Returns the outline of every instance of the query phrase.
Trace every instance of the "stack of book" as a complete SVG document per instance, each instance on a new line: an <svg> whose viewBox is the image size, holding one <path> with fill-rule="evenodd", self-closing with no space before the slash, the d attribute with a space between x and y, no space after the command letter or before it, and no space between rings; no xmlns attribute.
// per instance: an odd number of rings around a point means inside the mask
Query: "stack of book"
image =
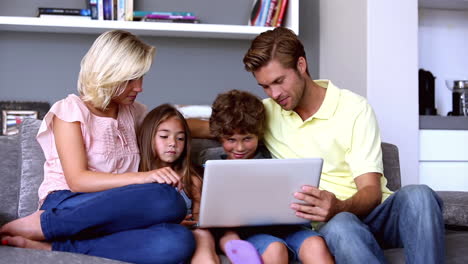
<svg viewBox="0 0 468 264"><path fill-rule="evenodd" d="M166 12L144 11L134 11L133 17L135 21L139 20L145 22L162 22L185 23L200 23L200 21L197 16L196 16L191 12Z"/></svg>
<svg viewBox="0 0 468 264"><path fill-rule="evenodd" d="M277 27L282 26L285 13L288 4L288 0L254 0L251 15L249 21L249 25L254 26L258 26Z"/></svg>
<svg viewBox="0 0 468 264"><path fill-rule="evenodd" d="M89 8L91 11L91 15L92 19L103 20L112 20L129 21L133 21L133 0L89 0Z"/></svg>
<svg viewBox="0 0 468 264"><path fill-rule="evenodd" d="M42 18L55 19L81 19L90 20L91 18L91 12L89 9L85 9L63 8L55 8L43 7L39 7L38 10L38 17Z"/></svg>

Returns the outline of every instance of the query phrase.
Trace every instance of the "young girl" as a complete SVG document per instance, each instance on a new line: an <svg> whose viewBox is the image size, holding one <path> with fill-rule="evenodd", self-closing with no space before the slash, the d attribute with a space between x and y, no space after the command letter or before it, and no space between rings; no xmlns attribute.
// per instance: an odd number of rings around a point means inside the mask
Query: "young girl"
<svg viewBox="0 0 468 264"><path fill-rule="evenodd" d="M179 183L178 188L186 203L187 211L186 219L181 223L186 226L193 226L198 220L201 195L202 180L191 164L190 150L191 142L190 132L186 121L181 113L172 106L166 104L157 107L147 114L142 124L138 133L138 142L140 147L141 157L139 170L143 172L157 169L162 170L167 170L170 176L161 175L156 178L157 182L172 184ZM195 229L193 232L195 236L196 244L196 250L191 263L220 263L214 248L215 248L214 242L207 230ZM242 251L240 256L237 254L238 250L244 250L248 242L232 239L226 247L225 252L234 263L256 263L251 261L251 256ZM258 257L255 248L252 247L250 253L254 252L254 257ZM178 176L181 180L179 181L175 180Z"/></svg>
<svg viewBox="0 0 468 264"><path fill-rule="evenodd" d="M185 225L192 225L196 223L195 221L189 221L188 219L198 219L199 208L202 182L201 178L191 165L190 148L191 139L189 130L185 119L181 113L175 108L168 104L164 104L157 107L148 113L144 119L138 133L138 142L140 149L141 159L139 167L139 171L146 172L154 170L167 171L167 174L158 174L155 179L159 183L165 183L177 186L186 203L187 210L191 210L192 214L187 214Z"/></svg>
<svg viewBox="0 0 468 264"><path fill-rule="evenodd" d="M142 90L143 77L148 71L152 62L155 48L144 43L129 32L117 30L104 33L98 37L82 60L78 83L79 96L73 94L54 104L44 119L36 137L45 153L44 180L39 189L40 210L28 216L8 223L1 228L2 243L11 246L80 253L136 263L181 263L192 255L195 243L191 231L178 224L184 219L186 212L183 197L171 186L178 186L180 179L176 174L164 168L138 172L140 158L135 131L146 111L145 107L134 100Z"/></svg>

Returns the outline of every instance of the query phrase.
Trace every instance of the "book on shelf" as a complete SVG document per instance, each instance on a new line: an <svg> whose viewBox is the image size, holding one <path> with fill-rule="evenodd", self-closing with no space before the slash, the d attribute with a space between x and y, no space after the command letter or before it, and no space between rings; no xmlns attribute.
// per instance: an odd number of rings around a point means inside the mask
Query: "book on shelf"
<svg viewBox="0 0 468 264"><path fill-rule="evenodd" d="M90 0L89 3L89 8L91 12L91 18L96 20L97 18L98 20L98 4L97 0Z"/></svg>
<svg viewBox="0 0 468 264"><path fill-rule="evenodd" d="M38 10L38 16L43 15L55 15L74 16L91 16L91 10L87 9L66 8L46 7L39 7Z"/></svg>
<svg viewBox="0 0 468 264"><path fill-rule="evenodd" d="M134 20L142 20L145 16L150 15L166 15L185 16L195 16L194 13L190 12L171 12L153 11L135 11L134 10L133 15Z"/></svg>
<svg viewBox="0 0 468 264"><path fill-rule="evenodd" d="M114 0L103 0L103 4L104 20L114 20Z"/></svg>
<svg viewBox="0 0 468 264"><path fill-rule="evenodd" d="M155 19L179 19L192 20L199 19L195 16L191 16L179 15L164 15L154 14L150 14L145 16L146 18Z"/></svg>
<svg viewBox="0 0 468 264"><path fill-rule="evenodd" d="M90 20L92 19L91 16L70 15L62 15L46 14L43 14L39 15L39 18L46 19L52 19L69 20Z"/></svg>
<svg viewBox="0 0 468 264"><path fill-rule="evenodd" d="M115 15L114 20L124 21L126 20L125 13L125 0L114 0L115 8Z"/></svg>
<svg viewBox="0 0 468 264"><path fill-rule="evenodd" d="M88 6L91 11L91 15L93 19L102 20L112 20L129 21L133 21L133 0L88 0Z"/></svg>
<svg viewBox="0 0 468 264"><path fill-rule="evenodd" d="M248 24L252 26L269 26L276 27L281 26L284 18L285 12L287 8L288 0L253 0L253 4L250 16L249 22Z"/></svg>
<svg viewBox="0 0 468 264"><path fill-rule="evenodd" d="M281 7L284 0L277 0L277 1L272 17L270 24L270 26L271 26L275 27L277 23L280 12Z"/></svg>
<svg viewBox="0 0 468 264"><path fill-rule="evenodd" d="M125 0L125 14L124 14L126 22L127 21L133 21L134 19L134 14L133 16L134 11L133 8L134 10L133 0Z"/></svg>
<svg viewBox="0 0 468 264"><path fill-rule="evenodd" d="M261 9L260 18L261 19L257 20L257 26L265 26L268 12L271 1L272 0L262 0L262 5Z"/></svg>
<svg viewBox="0 0 468 264"><path fill-rule="evenodd" d="M273 16L277 6L277 0L271 0L268 10L268 11L265 24L264 25L268 27L272 25L271 23L273 18Z"/></svg>
<svg viewBox="0 0 468 264"><path fill-rule="evenodd" d="M276 22L276 23L277 24L272 26L278 27L282 26L284 17L286 12L285 12L287 8L288 4L288 0L282 0L281 7L278 11L279 11L278 18Z"/></svg>
<svg viewBox="0 0 468 264"><path fill-rule="evenodd" d="M253 3L252 8L248 25L253 26L255 26L256 25L258 20L260 16L261 10L261 4L262 0L253 0Z"/></svg>
<svg viewBox="0 0 468 264"><path fill-rule="evenodd" d="M149 22L168 22L187 23L200 23L200 20L195 16L175 15L169 15L153 14L149 14L145 16L144 16L142 20L142 21Z"/></svg>
<svg viewBox="0 0 468 264"><path fill-rule="evenodd" d="M145 17L140 21L145 22L158 22L175 23L191 23L196 24L200 23L200 20L196 19L161 19L147 18Z"/></svg>

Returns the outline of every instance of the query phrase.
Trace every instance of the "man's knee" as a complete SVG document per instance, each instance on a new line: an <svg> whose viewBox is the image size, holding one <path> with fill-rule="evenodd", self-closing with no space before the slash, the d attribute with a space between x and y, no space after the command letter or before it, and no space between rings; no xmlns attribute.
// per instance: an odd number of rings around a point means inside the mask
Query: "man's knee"
<svg viewBox="0 0 468 264"><path fill-rule="evenodd" d="M397 202L406 204L413 210L418 210L416 211L422 210L424 211L430 209L440 209L442 206L442 200L438 196L431 188L426 185L408 185L403 187L396 193L399 201Z"/></svg>
<svg viewBox="0 0 468 264"><path fill-rule="evenodd" d="M343 212L336 215L327 223L322 227L319 231L323 236L328 246L332 252L337 251L347 251L351 252L357 250L365 244L368 244L375 241L375 239L367 226L354 214L347 212Z"/></svg>
<svg viewBox="0 0 468 264"><path fill-rule="evenodd" d="M348 233L352 233L356 228L363 224L362 223L359 218L355 215L351 213L347 212L343 212L336 215L331 219L320 229L320 233L324 234L325 236L330 235L344 235Z"/></svg>

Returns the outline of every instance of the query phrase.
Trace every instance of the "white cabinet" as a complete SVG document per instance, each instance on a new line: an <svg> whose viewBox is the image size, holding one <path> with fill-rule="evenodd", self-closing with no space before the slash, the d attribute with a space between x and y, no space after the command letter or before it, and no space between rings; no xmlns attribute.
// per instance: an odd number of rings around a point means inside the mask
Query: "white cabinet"
<svg viewBox="0 0 468 264"><path fill-rule="evenodd" d="M468 191L468 130L420 130L420 184L426 184L435 190L448 191Z"/></svg>
<svg viewBox="0 0 468 264"><path fill-rule="evenodd" d="M61 33L84 33L88 34L95 33L101 33L106 30L119 29L126 30L141 36L158 36L181 37L216 38L239 39L252 39L260 33L273 28L242 25L200 24L168 23L154 22L114 21L103 21L93 20L87 21L65 20L50 20L33 17L0 16L0 31L48 32ZM299 34L299 0L289 0L288 6L285 17L285 26Z"/></svg>

